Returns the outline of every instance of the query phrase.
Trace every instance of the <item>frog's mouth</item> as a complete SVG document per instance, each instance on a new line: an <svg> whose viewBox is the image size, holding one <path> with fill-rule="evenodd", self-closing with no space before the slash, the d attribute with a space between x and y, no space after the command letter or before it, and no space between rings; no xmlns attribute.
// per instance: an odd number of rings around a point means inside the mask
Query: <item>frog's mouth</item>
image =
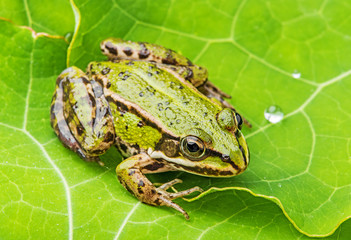
<svg viewBox="0 0 351 240"><path fill-rule="evenodd" d="M238 143L239 148L242 154L243 160L244 160L244 164L245 166L243 170L245 170L249 163L250 157L250 153L248 147L248 146L244 137L240 130L237 130L235 134L235 137Z"/></svg>
<svg viewBox="0 0 351 240"><path fill-rule="evenodd" d="M237 172L236 174L240 174L242 172L247 168L249 161L249 156L250 156L248 147L245 139L243 135L240 131L241 130L237 130L235 134L235 138L236 138L241 155L240 157L236 157L234 156L239 156L234 154L230 156L228 155L222 155L221 158L222 161L230 164ZM238 151L234 152L238 154Z"/></svg>

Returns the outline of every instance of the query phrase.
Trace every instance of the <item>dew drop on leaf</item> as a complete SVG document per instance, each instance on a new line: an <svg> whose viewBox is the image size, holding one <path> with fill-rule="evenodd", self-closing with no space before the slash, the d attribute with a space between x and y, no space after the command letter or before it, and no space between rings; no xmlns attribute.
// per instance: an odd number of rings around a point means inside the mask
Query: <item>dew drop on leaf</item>
<svg viewBox="0 0 351 240"><path fill-rule="evenodd" d="M301 77L301 73L296 70L292 73L292 77L296 79L300 78Z"/></svg>
<svg viewBox="0 0 351 240"><path fill-rule="evenodd" d="M73 33L71 32L69 32L65 34L64 37L67 42L71 42L73 35Z"/></svg>
<svg viewBox="0 0 351 240"><path fill-rule="evenodd" d="M265 109L264 114L265 118L270 122L275 124L276 123L280 122L283 119L284 115L284 114L279 106L275 105L272 105Z"/></svg>

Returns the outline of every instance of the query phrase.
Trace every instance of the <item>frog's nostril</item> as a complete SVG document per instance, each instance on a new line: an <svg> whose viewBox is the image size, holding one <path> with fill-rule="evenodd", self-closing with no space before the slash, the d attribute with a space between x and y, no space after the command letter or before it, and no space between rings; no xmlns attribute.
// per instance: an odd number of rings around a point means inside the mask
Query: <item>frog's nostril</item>
<svg viewBox="0 0 351 240"><path fill-rule="evenodd" d="M234 169L238 170L239 168L234 162L229 155L225 154L222 154L221 158L223 162L229 163Z"/></svg>
<svg viewBox="0 0 351 240"><path fill-rule="evenodd" d="M230 161L230 156L226 154L224 154L222 155L222 159L225 163L226 162Z"/></svg>

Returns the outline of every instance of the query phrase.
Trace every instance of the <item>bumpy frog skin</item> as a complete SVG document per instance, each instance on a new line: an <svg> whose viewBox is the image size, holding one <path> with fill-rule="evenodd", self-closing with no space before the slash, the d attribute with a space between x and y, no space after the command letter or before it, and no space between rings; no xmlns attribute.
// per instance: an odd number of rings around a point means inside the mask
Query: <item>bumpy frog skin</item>
<svg viewBox="0 0 351 240"><path fill-rule="evenodd" d="M207 70L194 64L182 55L158 45L126 41L111 38L101 42L101 52L109 57L109 61L101 62L90 62L86 73L75 67L68 68L59 75L51 106L51 124L56 133L65 146L79 154L86 161L99 161L99 156L114 144L126 159L119 164L116 169L118 179L126 189L144 203L157 206L162 205L171 207L179 211L188 219L188 214L172 200L202 189L198 187L175 193L165 191L182 180L176 179L156 188L143 174L171 171L183 171L208 177L228 177L237 175L245 170L249 162L249 151L245 140L240 130L243 120L231 105L222 98L230 98L207 80Z"/></svg>

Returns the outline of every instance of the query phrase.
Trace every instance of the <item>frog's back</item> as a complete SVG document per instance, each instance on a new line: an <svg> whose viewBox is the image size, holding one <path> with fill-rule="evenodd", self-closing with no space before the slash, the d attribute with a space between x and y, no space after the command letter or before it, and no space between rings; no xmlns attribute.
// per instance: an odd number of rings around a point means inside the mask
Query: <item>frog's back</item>
<svg viewBox="0 0 351 240"><path fill-rule="evenodd" d="M145 124L154 127L158 127L162 126L162 130L178 136L184 135L184 130L191 128L195 128L199 125L206 128L211 134L211 129L215 131L218 125L212 123L216 121L215 116L222 109L220 105L215 104L206 97L200 93L190 84L181 79L176 77L165 69L160 69L156 64L142 61L130 61L124 60L117 63L110 62L92 63L89 68L92 73L101 74L105 76L105 94L110 102L120 102L117 107L119 112L129 112L139 116L143 115L144 121L147 116L146 123L140 123L140 125ZM122 104L124 100L128 103ZM132 103L132 108L129 103Z"/></svg>

